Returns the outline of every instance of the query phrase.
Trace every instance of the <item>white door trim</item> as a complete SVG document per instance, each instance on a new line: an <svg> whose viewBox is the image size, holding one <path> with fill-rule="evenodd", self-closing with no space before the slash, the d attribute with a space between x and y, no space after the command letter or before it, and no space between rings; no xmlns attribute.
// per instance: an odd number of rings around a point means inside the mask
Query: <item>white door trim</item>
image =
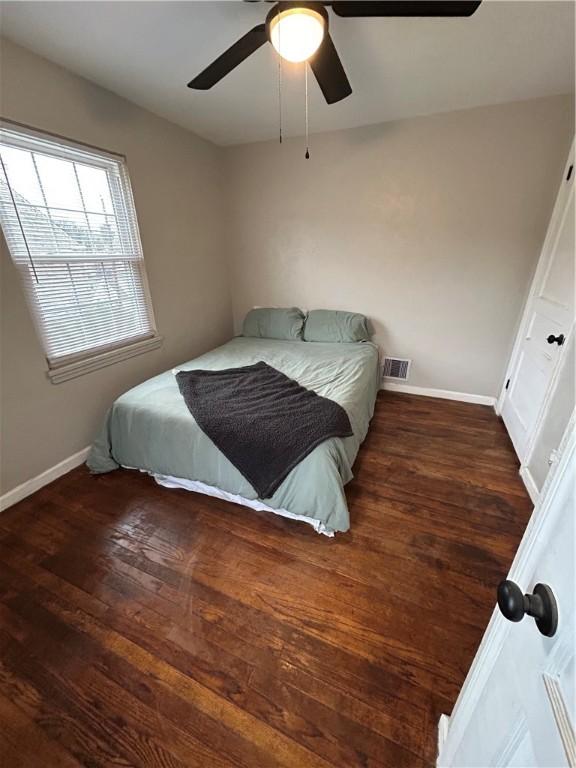
<svg viewBox="0 0 576 768"><path fill-rule="evenodd" d="M528 465L525 464L520 467L519 473L530 498L533 504L536 504L539 497L539 491L536 483Z"/></svg>
<svg viewBox="0 0 576 768"><path fill-rule="evenodd" d="M438 768L453 768L455 755L466 733L468 726L475 714L477 706L508 636L513 625L505 619L495 607L487 629L474 659L449 720L448 730L437 763ZM511 567L508 578L518 584L525 591L529 589L528 579L534 560L538 558L538 552L540 545L548 540L548 532L554 526L557 507L554 503L557 493L567 478L567 474L573 471L576 454L576 446L575 411L572 415L559 447L560 459L558 463L552 466Z"/></svg>

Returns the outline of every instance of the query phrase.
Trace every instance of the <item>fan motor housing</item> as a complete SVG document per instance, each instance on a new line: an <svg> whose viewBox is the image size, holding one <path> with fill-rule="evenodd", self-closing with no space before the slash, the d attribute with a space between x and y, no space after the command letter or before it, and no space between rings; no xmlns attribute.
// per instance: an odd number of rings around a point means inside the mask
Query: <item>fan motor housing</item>
<svg viewBox="0 0 576 768"><path fill-rule="evenodd" d="M329 26L329 16L323 4L316 2L300 2L296 1L279 2L271 8L266 17L265 24L267 37L271 42L270 25L271 21L284 11L302 8L312 10L319 14L323 18L324 24L324 30L325 36L328 32Z"/></svg>

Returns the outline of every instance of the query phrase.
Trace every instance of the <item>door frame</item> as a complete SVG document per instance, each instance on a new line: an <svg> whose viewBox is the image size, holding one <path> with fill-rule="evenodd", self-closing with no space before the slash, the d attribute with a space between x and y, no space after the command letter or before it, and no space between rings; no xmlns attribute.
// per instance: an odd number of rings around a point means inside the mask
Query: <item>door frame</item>
<svg viewBox="0 0 576 768"><path fill-rule="evenodd" d="M440 719L438 744L439 752L437 768L453 768L455 755L466 733L468 726L475 714L476 709L509 634L514 625L505 619L496 606L482 640L460 692L451 716L442 715ZM518 584L524 592L530 592L533 585L529 582L529 578L551 531L556 521L556 499L559 492L563 491L565 482L569 482L576 469L576 408L570 418L559 447L560 460L549 472L507 577Z"/></svg>
<svg viewBox="0 0 576 768"><path fill-rule="evenodd" d="M545 238L528 295L525 302L512 350L502 383L500 394L494 407L497 415L501 416L503 406L507 393L507 383L513 376L519 362L523 342L526 337L534 303L547 277L553 254L553 250L562 220L569 199L563 194L570 167L572 164L571 187L567 194L576 194L574 190L574 178L576 174L575 159L575 140L573 139L563 170L562 178ZM566 357L564 353L559 355L534 426L528 439L525 457L521 461L520 474L532 500L535 504L539 494L528 469L539 433L543 425L559 379ZM574 334L574 321L566 333L563 351L567 349Z"/></svg>

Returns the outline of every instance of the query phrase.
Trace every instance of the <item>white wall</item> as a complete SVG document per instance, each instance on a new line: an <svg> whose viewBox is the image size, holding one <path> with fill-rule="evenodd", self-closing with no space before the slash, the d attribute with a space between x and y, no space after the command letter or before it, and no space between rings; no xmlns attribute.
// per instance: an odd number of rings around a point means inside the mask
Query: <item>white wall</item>
<svg viewBox="0 0 576 768"><path fill-rule="evenodd" d="M373 321L377 340L388 354L414 359L409 384L491 396L498 393L521 310L543 240L572 133L572 101L567 97L555 97L463 111L311 136L311 160L305 161L303 139L245 145L226 150L229 232L235 328L252 305L298 305L304 308L336 308L365 312Z"/></svg>
<svg viewBox="0 0 576 768"><path fill-rule="evenodd" d="M489 395L497 394L520 310L544 234L572 130L572 105L567 96L529 101L312 136L312 159L304 161L302 140L262 143L223 150L8 41L2 41L0 112L3 117L127 155L158 328L165 338L163 348L61 384L51 384L46 376L46 364L27 309L18 277L1 237L0 493L5 493L90 444L107 408L120 393L141 381L226 340L232 333L230 286L237 329L246 310L257 304L344 308L365 312L373 319L377 339L389 353L414 358L411 384Z"/></svg>
<svg viewBox="0 0 576 768"><path fill-rule="evenodd" d="M1 41L1 116L122 154L127 156L158 329L165 338L163 348L54 386L46 377L46 364L26 306L19 280L1 236L1 401L1 462L0 493L4 493L90 444L108 407L119 394L141 381L228 339L232 330L228 281L222 237L222 183L220 157L218 148L10 42Z"/></svg>

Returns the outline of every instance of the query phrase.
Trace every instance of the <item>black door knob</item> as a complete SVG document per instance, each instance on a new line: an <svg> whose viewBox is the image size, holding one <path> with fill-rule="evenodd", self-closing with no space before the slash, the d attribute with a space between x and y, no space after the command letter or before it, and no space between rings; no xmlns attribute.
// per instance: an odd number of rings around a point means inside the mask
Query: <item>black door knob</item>
<svg viewBox="0 0 576 768"><path fill-rule="evenodd" d="M550 344L556 343L559 345L557 346L562 346L565 340L565 338L564 334L560 334L557 336L552 335L554 334L550 334L547 338L547 342Z"/></svg>
<svg viewBox="0 0 576 768"><path fill-rule="evenodd" d="M535 584L533 595L523 594L519 586L512 581L504 580L498 586L497 595L499 610L509 621L518 622L527 614L535 619L538 629L545 636L552 637L556 632L558 620L558 614L556 601L552 591L548 585L542 584Z"/></svg>

